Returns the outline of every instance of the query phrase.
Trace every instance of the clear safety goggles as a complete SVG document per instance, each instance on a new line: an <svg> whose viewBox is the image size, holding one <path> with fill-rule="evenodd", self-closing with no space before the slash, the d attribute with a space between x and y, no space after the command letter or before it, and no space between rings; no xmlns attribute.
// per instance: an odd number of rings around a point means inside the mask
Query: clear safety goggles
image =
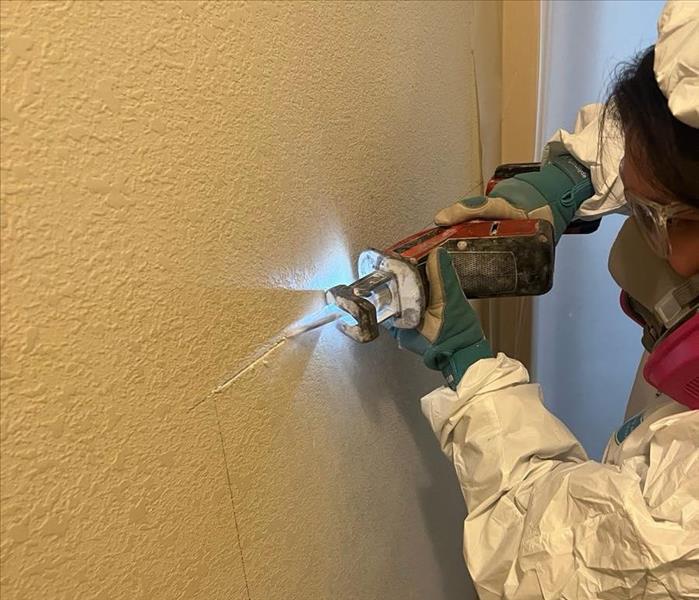
<svg viewBox="0 0 699 600"><path fill-rule="evenodd" d="M667 203L662 203L648 199L630 190L625 187L624 195L642 234L649 245L655 253L663 259L667 259L671 252L671 245L668 230L668 223L673 219L699 220L699 210L679 201L674 200ZM623 184L623 158L620 165L620 174Z"/></svg>

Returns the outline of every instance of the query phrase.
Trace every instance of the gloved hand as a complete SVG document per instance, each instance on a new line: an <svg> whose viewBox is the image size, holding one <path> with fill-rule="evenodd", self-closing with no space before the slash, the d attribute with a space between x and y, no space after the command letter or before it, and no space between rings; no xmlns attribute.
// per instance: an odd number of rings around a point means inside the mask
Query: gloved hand
<svg viewBox="0 0 699 600"><path fill-rule="evenodd" d="M440 211L435 217L435 224L446 226L473 219L545 219L553 224L556 243L574 217L579 206L594 193L589 171L570 154L562 154L554 157L537 171L515 175L498 183L486 197L480 196L464 199Z"/></svg>
<svg viewBox="0 0 699 600"><path fill-rule="evenodd" d="M468 367L480 359L494 356L484 335L477 315L465 297L448 253L444 248L437 248L429 254L427 264L427 274L429 282L429 298L425 313L419 326L415 329L405 329L391 328L391 333L399 341L399 346L421 355L427 367L441 371L450 387L455 389Z"/></svg>

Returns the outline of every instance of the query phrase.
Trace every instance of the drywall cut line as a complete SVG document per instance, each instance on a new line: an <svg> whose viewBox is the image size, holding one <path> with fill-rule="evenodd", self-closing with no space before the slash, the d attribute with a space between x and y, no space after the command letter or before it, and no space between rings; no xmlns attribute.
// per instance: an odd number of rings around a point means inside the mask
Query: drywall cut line
<svg viewBox="0 0 699 600"><path fill-rule="evenodd" d="M266 359L270 354L279 348L290 339L333 322L346 314L339 308L332 306L325 306L319 310L303 317L290 325L271 339L271 341L264 345L252 356L247 364L222 383L214 388L210 393L196 402L189 410L193 410L202 404L214 394L218 394L226 390L241 377Z"/></svg>
<svg viewBox="0 0 699 600"><path fill-rule="evenodd" d="M236 380L252 369L261 362L263 362L270 354L281 346L287 341L286 336L276 342L268 349L264 351L261 355L257 357L244 367L237 372L227 380L212 390L211 394L217 394L222 392L232 385Z"/></svg>
<svg viewBox="0 0 699 600"><path fill-rule="evenodd" d="M195 404L188 409L190 412L196 409L213 396L226 390L241 377L267 358L271 353L281 347L287 341L288 337L283 337L273 343L270 347L264 348L257 353L250 362L236 372L224 382L217 386L205 396L197 401Z"/></svg>
<svg viewBox="0 0 699 600"><path fill-rule="evenodd" d="M250 591L240 533L239 525L235 503L230 473L229 465L226 453L221 424L217 403L214 397L213 404L221 447L230 499L237 541L240 557L247 599L251 600Z"/></svg>

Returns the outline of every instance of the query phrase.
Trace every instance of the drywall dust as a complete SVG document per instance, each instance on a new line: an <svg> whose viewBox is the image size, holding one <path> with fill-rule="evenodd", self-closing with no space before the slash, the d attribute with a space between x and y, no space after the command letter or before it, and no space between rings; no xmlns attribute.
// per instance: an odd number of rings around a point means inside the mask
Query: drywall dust
<svg viewBox="0 0 699 600"><path fill-rule="evenodd" d="M221 384L215 387L212 391L212 393L221 393L233 384L236 380L261 363L266 364L265 362L271 354L281 346L286 343L287 339L283 338L274 343L270 348L265 350L258 356L248 364L233 375Z"/></svg>
<svg viewBox="0 0 699 600"><path fill-rule="evenodd" d="M340 313L325 314L322 318L316 318L309 321L306 316L293 323L269 341L260 345L254 354L243 361L243 365L221 383L215 386L209 394L195 403L189 410L193 410L209 398L211 394L219 394L227 389L239 379L260 365L267 366L272 354L293 338L328 324L341 317Z"/></svg>

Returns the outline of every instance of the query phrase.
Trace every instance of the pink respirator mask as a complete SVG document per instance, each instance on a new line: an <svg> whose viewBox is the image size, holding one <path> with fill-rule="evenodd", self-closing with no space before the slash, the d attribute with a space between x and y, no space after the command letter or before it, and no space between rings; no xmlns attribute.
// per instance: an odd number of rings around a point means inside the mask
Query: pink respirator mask
<svg viewBox="0 0 699 600"><path fill-rule="evenodd" d="M664 333L656 340L653 329L633 308L634 302L623 290L621 296L621 304L625 313L644 327L643 343L650 355L644 367L643 374L647 382L659 391L691 409L699 409L699 313L695 307L694 313Z"/></svg>
<svg viewBox="0 0 699 600"><path fill-rule="evenodd" d="M625 313L643 327L642 343L649 355L642 374L647 382L660 392L691 409L699 409L699 274L688 278L678 275L667 262L652 251L639 229L635 220L632 216L625 221L612 247L609 258L609 271L621 289L621 306Z"/></svg>

